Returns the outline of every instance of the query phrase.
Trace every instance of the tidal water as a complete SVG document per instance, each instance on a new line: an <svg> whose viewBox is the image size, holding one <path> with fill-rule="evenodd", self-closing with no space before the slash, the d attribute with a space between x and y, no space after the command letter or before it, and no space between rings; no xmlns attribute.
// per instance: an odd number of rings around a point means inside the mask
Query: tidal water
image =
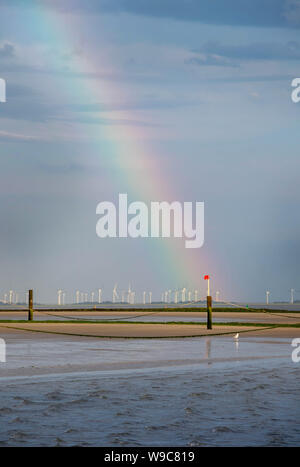
<svg viewBox="0 0 300 467"><path fill-rule="evenodd" d="M6 367L0 366L1 395L0 400L0 446L258 446L297 446L300 441L300 363L292 363L290 339L245 337L237 343L230 337L213 337L204 339L142 340L98 340L81 341L71 340L43 340L39 342L15 341L8 342L8 359ZM10 376L4 368L12 370L25 370L25 376ZM31 368L40 370L43 374L26 376L26 372ZM109 366L95 370L90 366L100 363Z"/></svg>

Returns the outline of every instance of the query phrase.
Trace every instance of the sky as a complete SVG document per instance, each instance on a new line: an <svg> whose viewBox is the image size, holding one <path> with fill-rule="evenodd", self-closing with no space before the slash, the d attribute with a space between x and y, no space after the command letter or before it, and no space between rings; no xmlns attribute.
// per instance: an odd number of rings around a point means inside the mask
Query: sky
<svg viewBox="0 0 300 467"><path fill-rule="evenodd" d="M271 300L289 300L291 287L296 290L295 299L300 299L299 141L300 105L291 101L291 81L300 75L300 0L294 0L61 0L0 0L0 77L6 80L8 102L0 104L0 299L10 290L16 290L21 300L28 288L33 288L39 301L53 304L57 299L57 289L64 289L68 303L75 300L75 290L90 293L102 287L104 299L111 300L114 284L120 294L130 284L140 302L144 290L153 292L153 299L160 299L162 291L185 288L205 294L204 274L210 274L213 296L218 289L222 300L263 301L268 288ZM102 201L117 202L119 193L127 193L129 201L205 202L205 243L200 249L186 249L182 238L99 238L96 234L96 205Z"/></svg>

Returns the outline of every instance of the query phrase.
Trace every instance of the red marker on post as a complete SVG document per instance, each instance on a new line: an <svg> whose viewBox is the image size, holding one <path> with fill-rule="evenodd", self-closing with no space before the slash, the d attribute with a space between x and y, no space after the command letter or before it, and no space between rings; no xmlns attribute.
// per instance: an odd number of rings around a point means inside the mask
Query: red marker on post
<svg viewBox="0 0 300 467"><path fill-rule="evenodd" d="M209 286L210 282L210 277L209 275L205 275L204 277L205 278L203 279L208 281L207 287L208 285L207 292L207 296L210 296L210 284Z"/></svg>

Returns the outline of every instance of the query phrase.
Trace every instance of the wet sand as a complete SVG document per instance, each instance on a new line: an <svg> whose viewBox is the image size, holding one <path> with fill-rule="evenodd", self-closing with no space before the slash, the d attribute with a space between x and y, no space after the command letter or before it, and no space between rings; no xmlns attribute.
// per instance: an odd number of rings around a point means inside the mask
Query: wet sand
<svg viewBox="0 0 300 467"><path fill-rule="evenodd" d="M219 363L259 361L277 358L290 358L291 338L300 337L300 329L286 328L277 328L273 329L248 327L216 326L211 330L206 330L207 326L134 324L93 324L43 323L29 323L0 325L0 336L5 339L7 346L7 362L0 365L0 379L14 377L23 377L45 375L111 371L144 370L154 368L184 367L206 363ZM239 340L233 338L239 331ZM212 350L218 348L218 352Z"/></svg>
<svg viewBox="0 0 300 467"><path fill-rule="evenodd" d="M22 333L30 333L33 340L37 334L43 333L57 335L67 335L80 337L111 338L165 338L213 336L239 333L243 334L247 333L253 336L263 336L290 337L292 338L300 336L300 329L290 327L280 328L269 328L266 323L266 328L262 327L246 326L238 326L214 325L212 330L207 330L206 325L202 324L188 325L190 324L175 324L129 323L64 323L27 322L25 323L0 323L0 333L3 338L12 330L18 330Z"/></svg>
<svg viewBox="0 0 300 467"><path fill-rule="evenodd" d="M124 323L84 323L60 322L58 317L57 322L49 323L41 321L18 323L0 323L0 337L6 341L6 362L0 363L1 398L0 411L0 446L125 446L169 445L188 446L219 445L233 446L266 445L298 445L300 437L297 407L299 407L299 364L292 362L291 338L300 337L300 328L274 328L247 326L214 325L212 331L207 331L205 324ZM239 332L239 340L234 339L235 332Z"/></svg>
<svg viewBox="0 0 300 467"><path fill-rule="evenodd" d="M35 322L31 323L12 323L0 324L1 335L5 335L5 330L10 329L21 330L24 332L31 332L32 336L38 333L43 333L89 337L137 338L190 337L224 334L233 334L239 332L243 332L251 330L255 331L255 328L250 326L216 326L211 330L207 330L205 325L156 324L124 323L61 323L52 323Z"/></svg>
<svg viewBox="0 0 300 467"><path fill-rule="evenodd" d="M299 444L299 395L297 389L300 383L299 364L293 363L291 356L291 339L250 336L250 332L241 334L237 343L231 335L165 339L102 339L30 332L6 328L7 362L0 365L1 394L0 413L0 446L201 446L295 446Z"/></svg>

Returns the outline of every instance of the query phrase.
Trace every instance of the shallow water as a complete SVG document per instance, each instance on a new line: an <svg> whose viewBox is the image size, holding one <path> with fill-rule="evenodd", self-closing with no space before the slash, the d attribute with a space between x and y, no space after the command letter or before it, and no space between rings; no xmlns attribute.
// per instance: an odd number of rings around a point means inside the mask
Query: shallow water
<svg viewBox="0 0 300 467"><path fill-rule="evenodd" d="M89 341L61 340L41 340L37 342L8 342L8 362L2 367L0 413L0 445L7 446L61 445L104 446L221 446L265 445L270 446L298 445L300 440L300 398L299 394L300 376L300 364L292 363L290 339L242 337L238 343L227 337L201 339L176 339L169 341L155 340L93 340ZM4 370L22 369L27 372L33 366L46 374L28 377L16 377L4 376ZM105 368L95 372L91 364L110 364ZM80 370L74 371L72 364L81 365ZM117 366L126 361L126 367ZM52 369L56 374L47 374Z"/></svg>

